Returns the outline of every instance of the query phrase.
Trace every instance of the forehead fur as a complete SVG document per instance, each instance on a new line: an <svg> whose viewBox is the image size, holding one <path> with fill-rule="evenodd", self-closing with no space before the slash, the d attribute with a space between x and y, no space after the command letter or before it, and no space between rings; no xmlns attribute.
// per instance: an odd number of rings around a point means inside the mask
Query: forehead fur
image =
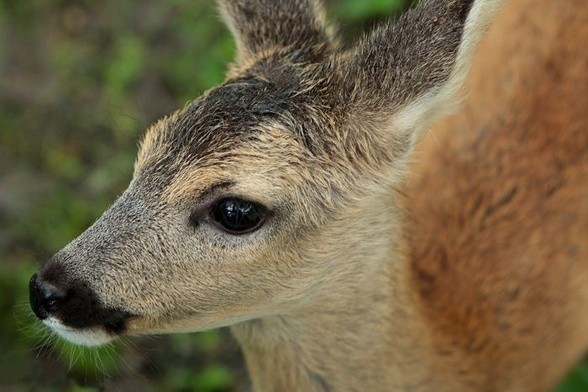
<svg viewBox="0 0 588 392"><path fill-rule="evenodd" d="M325 98L324 91L319 88L320 79L315 77L317 67L306 64L300 64L275 58L261 61L240 75L230 79L220 86L212 89L180 111L160 121L149 130L142 142L136 166L136 172L153 172L162 173L178 170L178 166L185 166L195 162L201 167L217 163L221 160L228 159L241 147L263 140L263 130L280 128L288 130L309 154L316 155L325 142L318 128L324 128L326 120L324 112L319 116L320 101Z"/></svg>

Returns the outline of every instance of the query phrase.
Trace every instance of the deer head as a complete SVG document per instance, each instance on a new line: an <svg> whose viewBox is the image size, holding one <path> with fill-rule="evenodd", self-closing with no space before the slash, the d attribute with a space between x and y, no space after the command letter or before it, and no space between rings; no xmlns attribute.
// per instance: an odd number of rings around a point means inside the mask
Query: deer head
<svg viewBox="0 0 588 392"><path fill-rule="evenodd" d="M341 50L329 33L321 7L313 0L241 0L220 2L222 13L237 43L237 59L225 82L152 126L144 137L129 187L93 225L53 257L31 280L31 305L39 318L64 338L81 345L101 345L120 335L202 330L275 315L310 303L334 282L347 280L358 268L368 268L377 255L390 250L386 240L395 224L394 207L384 197L402 177L407 156L427 125L453 107L473 51L496 5L496 0L425 0L398 20L381 25L349 50Z"/></svg>

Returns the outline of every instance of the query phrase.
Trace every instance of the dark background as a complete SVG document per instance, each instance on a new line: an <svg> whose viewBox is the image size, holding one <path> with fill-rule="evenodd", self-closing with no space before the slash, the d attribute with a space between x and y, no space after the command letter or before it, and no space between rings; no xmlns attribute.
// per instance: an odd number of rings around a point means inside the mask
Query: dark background
<svg viewBox="0 0 588 392"><path fill-rule="evenodd" d="M137 1L0 0L0 391L94 391L98 390L143 391L236 391L247 390L247 379L240 352L226 330L135 339L97 350L82 349L48 339L28 309L27 290L28 279L41 263L89 226L126 186L130 179L138 138L153 121L179 107L221 81L234 52L233 43L210 0ZM345 41L355 37L381 19L398 14L409 5L410 0L329 0L330 18L339 23ZM588 391L588 366L582 365L574 370L559 391Z"/></svg>

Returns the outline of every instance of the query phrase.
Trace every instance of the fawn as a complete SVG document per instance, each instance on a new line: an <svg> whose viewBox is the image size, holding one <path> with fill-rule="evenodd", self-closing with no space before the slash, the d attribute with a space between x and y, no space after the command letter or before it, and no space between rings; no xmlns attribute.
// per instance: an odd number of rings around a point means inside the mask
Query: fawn
<svg viewBox="0 0 588 392"><path fill-rule="evenodd" d="M497 0L424 0L397 21L382 24L350 50L341 48L327 24L320 4L312 0L221 0L220 9L237 43L237 57L224 83L151 127L143 139L129 187L97 222L52 258L30 281L31 306L38 317L64 339L83 345L102 345L119 336L195 331L229 325L242 348L255 391L530 391L551 389L588 348L588 131L586 126L588 5L584 0L516 0L501 6ZM416 146L432 123L455 108L471 62L474 68L466 85L470 95L458 115L446 121ZM498 15L475 58L473 54L494 15Z"/></svg>

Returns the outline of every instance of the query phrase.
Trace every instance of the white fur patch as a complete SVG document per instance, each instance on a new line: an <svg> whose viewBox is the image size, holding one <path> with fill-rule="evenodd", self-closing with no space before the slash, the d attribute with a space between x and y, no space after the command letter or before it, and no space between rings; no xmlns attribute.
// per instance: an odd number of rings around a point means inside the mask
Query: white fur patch
<svg viewBox="0 0 588 392"><path fill-rule="evenodd" d="M105 331L98 328L78 329L72 328L64 325L57 319L53 317L49 317L42 322L61 337L70 342L78 345L87 346L100 346L110 342L115 339Z"/></svg>

